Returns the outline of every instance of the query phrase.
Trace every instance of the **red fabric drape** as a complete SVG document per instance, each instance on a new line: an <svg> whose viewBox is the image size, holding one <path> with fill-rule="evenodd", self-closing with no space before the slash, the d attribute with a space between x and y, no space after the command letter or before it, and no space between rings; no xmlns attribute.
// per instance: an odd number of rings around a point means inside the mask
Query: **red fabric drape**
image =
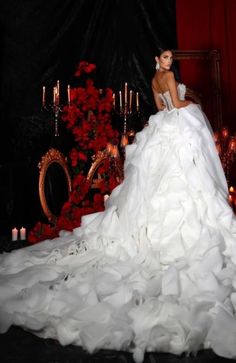
<svg viewBox="0 0 236 363"><path fill-rule="evenodd" d="M235 17L236 13L236 0L199 0L195 1L183 0L176 0L176 16L177 32L178 48L182 50L202 50L219 49L221 54L221 60L220 64L222 91L223 123L231 126L232 131L236 131L236 21ZM205 106L207 115L211 119L212 114L211 109L212 105L207 101L207 97L210 87L210 75L208 62L200 61L182 61L180 67L181 75L184 82L190 86L200 91L205 99Z"/></svg>

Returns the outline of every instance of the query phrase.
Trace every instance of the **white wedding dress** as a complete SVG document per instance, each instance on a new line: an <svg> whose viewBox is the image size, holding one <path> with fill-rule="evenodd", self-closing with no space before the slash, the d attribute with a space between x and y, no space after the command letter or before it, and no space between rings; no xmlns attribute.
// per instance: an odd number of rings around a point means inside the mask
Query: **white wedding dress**
<svg viewBox="0 0 236 363"><path fill-rule="evenodd" d="M103 348L132 351L136 362L142 362L145 351L168 352L178 354L211 348L219 355L236 359L236 219L228 203L228 192L225 178L215 146L209 124L199 106L194 104L178 109L172 106L170 95L167 91L162 96L167 108L150 117L148 126L138 133L133 144L126 147L125 175L124 182L114 189L107 201L105 211L82 217L82 226L71 233L62 231L59 238L0 255L0 328L3 333L12 325L18 325L44 338L55 338L63 345L72 344L82 346L90 352ZM180 99L184 99L185 86L180 83L178 90Z"/></svg>

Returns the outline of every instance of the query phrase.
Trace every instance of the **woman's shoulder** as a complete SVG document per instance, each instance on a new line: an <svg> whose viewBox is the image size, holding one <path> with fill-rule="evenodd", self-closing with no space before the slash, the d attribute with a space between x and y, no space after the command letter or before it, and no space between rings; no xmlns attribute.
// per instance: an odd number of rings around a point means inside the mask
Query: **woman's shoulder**
<svg viewBox="0 0 236 363"><path fill-rule="evenodd" d="M165 84L171 81L175 81L175 77L173 72L171 71L166 71L164 72L160 72L163 73L159 75L159 78L157 74L157 77L156 77L158 81L163 83Z"/></svg>
<svg viewBox="0 0 236 363"><path fill-rule="evenodd" d="M165 72L165 77L168 79L175 79L174 72L170 70Z"/></svg>
<svg viewBox="0 0 236 363"><path fill-rule="evenodd" d="M159 82L171 79L175 79L174 74L172 71L159 72L157 71L154 75L152 79L153 82L157 81Z"/></svg>

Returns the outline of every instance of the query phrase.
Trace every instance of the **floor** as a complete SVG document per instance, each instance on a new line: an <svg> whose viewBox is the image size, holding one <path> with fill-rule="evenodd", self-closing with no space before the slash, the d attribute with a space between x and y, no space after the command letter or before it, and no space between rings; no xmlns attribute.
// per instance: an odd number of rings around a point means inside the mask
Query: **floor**
<svg viewBox="0 0 236 363"><path fill-rule="evenodd" d="M30 362L35 363L134 363L131 353L111 351L100 351L95 354L91 355L86 352L79 347L72 346L61 347L58 342L50 339L41 339L17 327L13 327L6 333L0 335L0 363L26 363ZM171 354L157 353L149 353L145 355L144 363L229 363L236 362L236 360L231 360L217 356L211 351L200 351L196 357L175 356Z"/></svg>
<svg viewBox="0 0 236 363"><path fill-rule="evenodd" d="M79 363L134 363L134 361L131 354L126 352L120 352L108 350L103 350L91 355L83 350L82 348L74 346L62 346L56 341L49 339L41 339L26 331L18 327L11 327L8 332L4 334L0 334L0 363L7 363ZM171 354L157 353L149 353L145 355L144 363L232 363L236 361L220 357L216 355L210 350L206 350L198 352L197 356L186 357L185 355L177 356ZM2 236L0 239L0 252L13 250L27 245L27 241L11 242L9 236Z"/></svg>

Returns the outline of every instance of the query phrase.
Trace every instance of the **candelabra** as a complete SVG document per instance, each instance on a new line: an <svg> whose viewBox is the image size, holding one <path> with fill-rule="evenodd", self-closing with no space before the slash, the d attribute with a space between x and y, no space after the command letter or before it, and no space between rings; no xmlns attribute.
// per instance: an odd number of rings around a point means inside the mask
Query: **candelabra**
<svg viewBox="0 0 236 363"><path fill-rule="evenodd" d="M219 132L215 132L214 134L214 138L217 150L222 163L223 169L224 169L227 181L229 182L229 176L232 165L236 158L236 134L235 136L231 136L229 135L229 131L227 127L223 127Z"/></svg>
<svg viewBox="0 0 236 363"><path fill-rule="evenodd" d="M132 90L128 90L128 84L126 81L123 88L124 89L119 91L117 95L113 92L113 111L122 118L123 118L123 133L121 137L121 142L120 144L123 149L129 142L129 134L130 132L135 133L133 132L135 131L131 130L127 134L127 124L128 118L137 114L139 115L140 110L139 105L139 94L137 91L136 93Z"/></svg>
<svg viewBox="0 0 236 363"><path fill-rule="evenodd" d="M60 103L60 82L58 79L56 84L53 88L52 103L46 103L46 88L47 87L43 86L42 95L42 108L47 111L52 111L54 116L54 136L57 137L59 136L59 127L58 129L59 116L62 111L64 105ZM68 105L70 105L70 85L67 86L67 91Z"/></svg>

